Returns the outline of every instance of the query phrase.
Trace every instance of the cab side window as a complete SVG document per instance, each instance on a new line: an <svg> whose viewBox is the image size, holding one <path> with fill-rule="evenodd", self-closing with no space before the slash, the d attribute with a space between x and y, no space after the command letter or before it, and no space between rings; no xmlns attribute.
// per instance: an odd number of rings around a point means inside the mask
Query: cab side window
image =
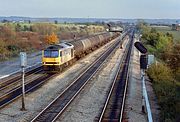
<svg viewBox="0 0 180 122"><path fill-rule="evenodd" d="M74 53L72 48L71 51L71 57L73 57L73 53Z"/></svg>
<svg viewBox="0 0 180 122"><path fill-rule="evenodd" d="M60 57L62 57L62 51L60 51Z"/></svg>

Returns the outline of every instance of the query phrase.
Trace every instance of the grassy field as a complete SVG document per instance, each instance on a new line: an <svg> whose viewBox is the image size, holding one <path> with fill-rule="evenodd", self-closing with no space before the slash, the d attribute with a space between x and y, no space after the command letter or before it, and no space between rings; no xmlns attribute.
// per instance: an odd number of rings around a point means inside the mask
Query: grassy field
<svg viewBox="0 0 180 122"><path fill-rule="evenodd" d="M179 41L180 43L180 31L175 31L171 30L171 27L165 26L151 26L156 29L158 30L156 31L160 31L164 33L170 32L169 33L173 34L174 38L175 43L176 42Z"/></svg>

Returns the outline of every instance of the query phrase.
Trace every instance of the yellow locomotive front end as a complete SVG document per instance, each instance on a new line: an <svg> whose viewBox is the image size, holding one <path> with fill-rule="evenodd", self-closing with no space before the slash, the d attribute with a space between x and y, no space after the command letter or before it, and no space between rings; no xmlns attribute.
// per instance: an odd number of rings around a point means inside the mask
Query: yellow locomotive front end
<svg viewBox="0 0 180 122"><path fill-rule="evenodd" d="M62 43L58 45L54 45L50 46L44 50L42 52L42 62L44 71L50 71L52 72L61 71L64 65L69 63L69 61L71 61L74 57L74 52L73 48L74 46L67 43Z"/></svg>
<svg viewBox="0 0 180 122"><path fill-rule="evenodd" d="M51 50L47 49L43 51L42 52L43 56L42 59L43 69L46 71L55 71L59 69L61 63L61 59L59 50Z"/></svg>

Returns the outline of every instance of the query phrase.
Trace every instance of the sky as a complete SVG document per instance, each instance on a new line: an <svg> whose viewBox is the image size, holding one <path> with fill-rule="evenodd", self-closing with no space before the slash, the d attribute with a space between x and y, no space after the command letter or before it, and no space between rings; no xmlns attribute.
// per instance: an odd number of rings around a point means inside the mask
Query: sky
<svg viewBox="0 0 180 122"><path fill-rule="evenodd" d="M81 18L113 18L134 19L180 19L180 0L0 0L0 16L14 16L35 17L60 17Z"/></svg>

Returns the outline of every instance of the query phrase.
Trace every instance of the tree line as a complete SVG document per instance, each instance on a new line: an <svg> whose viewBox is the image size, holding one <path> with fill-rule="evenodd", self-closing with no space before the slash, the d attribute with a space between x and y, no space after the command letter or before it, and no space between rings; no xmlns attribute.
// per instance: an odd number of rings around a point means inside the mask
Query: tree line
<svg viewBox="0 0 180 122"><path fill-rule="evenodd" d="M59 43L61 39L62 40L73 39L74 37L78 38L84 36L91 35L91 34L104 31L106 29L102 26L96 25L91 25L87 26L85 25L65 24L61 24L55 23L57 24L47 23L12 23L8 22L6 23L1 23L0 28L0 61L6 60L12 57L14 57L18 56L20 51L26 51L30 53L36 51L40 50L44 48L50 44Z"/></svg>
<svg viewBox="0 0 180 122"><path fill-rule="evenodd" d="M149 26L145 23L144 22L140 22L137 27L142 34L142 36L141 40L145 45L147 47L148 51L150 54L154 54L158 63L154 64L149 67L147 71L149 78L150 78L153 85L153 88L156 94L160 108L160 112L161 118L160 116L160 121L176 121L180 119L179 117L180 113L180 39L178 42L174 42L174 38L172 34L170 33L163 33L156 30L156 29Z"/></svg>

